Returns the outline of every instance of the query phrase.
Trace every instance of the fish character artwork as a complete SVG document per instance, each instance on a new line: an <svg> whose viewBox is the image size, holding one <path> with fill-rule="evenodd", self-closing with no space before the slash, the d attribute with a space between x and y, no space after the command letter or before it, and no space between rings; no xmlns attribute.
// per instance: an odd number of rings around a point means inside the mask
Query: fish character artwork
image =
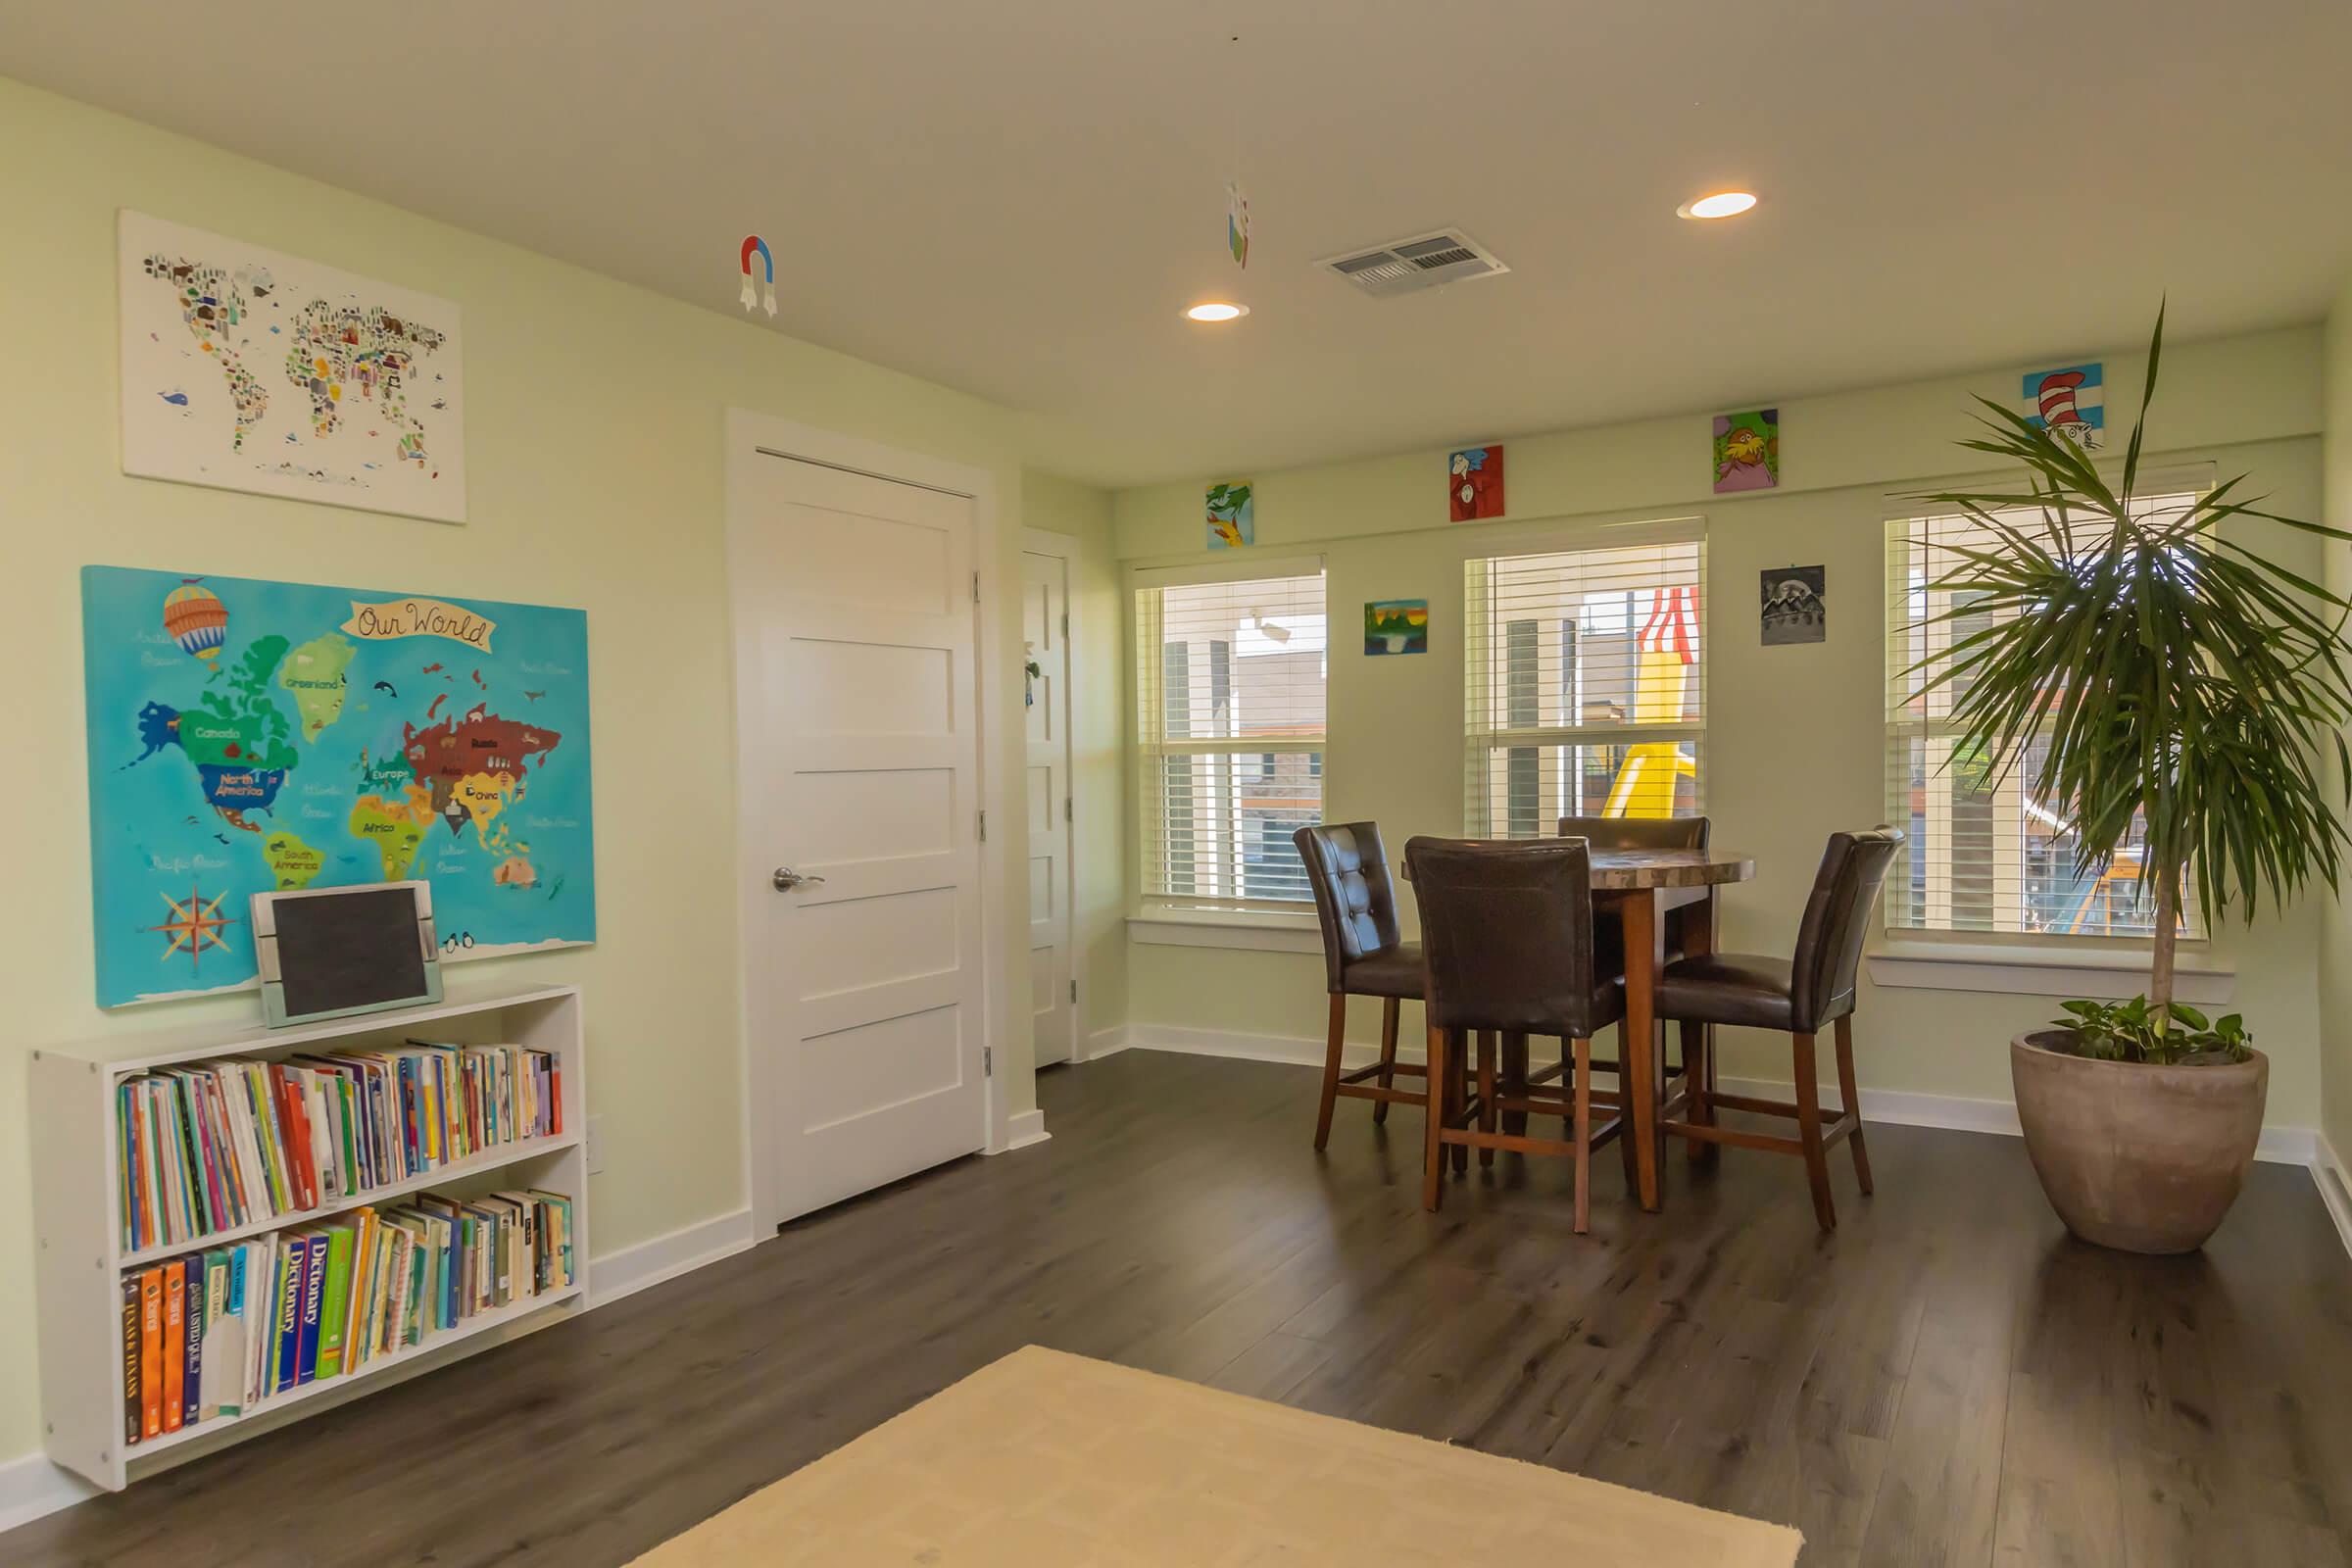
<svg viewBox="0 0 2352 1568"><path fill-rule="evenodd" d="M1726 494L1774 488L1778 482L1780 463L1780 437L1777 409L1764 409L1718 416L1713 420L1713 493Z"/></svg>
<svg viewBox="0 0 2352 1568"><path fill-rule="evenodd" d="M765 240L758 234L749 234L743 238L740 249L740 302L746 313L761 307L771 319L777 315L774 263L771 251ZM763 269L763 276L756 281L753 263L756 255Z"/></svg>
<svg viewBox="0 0 2352 1568"><path fill-rule="evenodd" d="M1212 484L1205 492L1206 549L1240 548L1254 545L1254 516L1252 487L1249 482Z"/></svg>
<svg viewBox="0 0 2352 1568"><path fill-rule="evenodd" d="M1505 511L1503 466L1504 449L1500 444L1453 451L1448 462L1448 501L1450 521L1480 520L1503 516Z"/></svg>

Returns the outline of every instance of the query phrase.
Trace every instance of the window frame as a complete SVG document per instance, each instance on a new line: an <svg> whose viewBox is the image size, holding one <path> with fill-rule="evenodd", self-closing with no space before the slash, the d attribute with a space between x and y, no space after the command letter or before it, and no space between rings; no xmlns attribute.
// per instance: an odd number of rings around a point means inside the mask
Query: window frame
<svg viewBox="0 0 2352 1568"><path fill-rule="evenodd" d="M1124 576L1135 652L1130 710L1137 785L1131 793L1135 831L1130 861L1137 875L1128 914L1131 935L1142 941L1190 946L1261 946L1299 951L1298 937L1318 931L1311 887L1297 899L1168 892L1154 887L1164 868L1164 803L1160 800L1162 760L1172 756L1220 758L1212 785L1228 793L1261 781L1264 759L1293 756L1312 759L1302 783L1315 788L1315 821L1320 822L1329 797L1328 748L1331 643L1330 579L1321 555L1165 565L1130 565ZM1320 579L1324 624L1323 723L1316 736L1169 737L1158 732L1165 719L1161 590L1223 583L1307 578ZM1237 879L1247 877L1246 836L1236 831L1230 844Z"/></svg>
<svg viewBox="0 0 2352 1568"><path fill-rule="evenodd" d="M2005 811L1995 806L1990 874L1997 879L2004 857L2015 855L2019 864L2019 912L2009 924L1997 908L1990 927L1933 923L1933 874L1929 893L1916 897L1911 892L1915 864L1930 846L1925 837L1911 833L1910 747L1954 734L1950 719L1910 712L1908 695L1918 678L1903 676L1914 661L1908 636L1921 616L1911 606L1922 589L1909 580L1916 524L1961 514L1915 510L1889 514L1884 517L1883 565L1885 596L1882 753L1887 819L1908 835L1887 874L1888 896L1882 898L1879 921L1888 956L1926 965L1938 951L1959 958L1973 949L2006 968L2068 963L2067 954L2095 971L2102 954L2136 968L2138 956L2153 953L2153 932L2034 930L2024 923L2025 854L2021 826L2014 851L2003 846ZM2207 492L2216 481L2210 464L2141 472L2135 489L2145 502ZM2193 896L2183 902L2182 949L2204 949L2211 939ZM1996 489L2001 475L1948 481L1954 489ZM1950 778L1949 770L1930 765L1926 771L1932 801L1937 778ZM2003 786L2022 790L2027 786L2021 766ZM1915 903L1923 908L1918 920L1909 916ZM2102 462L2102 477L2119 479ZM1895 983L1957 984L1914 979Z"/></svg>
<svg viewBox="0 0 2352 1568"><path fill-rule="evenodd" d="M1712 594L1707 521L1703 514L1565 525L1556 522L1494 533L1465 544L1461 559L1462 648L1464 661L1463 816L1465 834L1476 837L1509 837L1507 821L1498 832L1491 810L1489 758L1494 752L1557 747L1627 747L1645 744L1690 744L1696 763L1693 814L1703 814L1706 803L1710 666L1714 659L1707 621ZM1492 591L1479 573L1495 562L1537 556L1591 553L1670 545L1693 545L1699 554L1694 577L1699 637L1697 720L1663 723L1581 722L1574 724L1487 726L1496 697L1493 646L1495 633L1483 595ZM1542 816L1540 808L1536 838L1556 834L1556 819Z"/></svg>

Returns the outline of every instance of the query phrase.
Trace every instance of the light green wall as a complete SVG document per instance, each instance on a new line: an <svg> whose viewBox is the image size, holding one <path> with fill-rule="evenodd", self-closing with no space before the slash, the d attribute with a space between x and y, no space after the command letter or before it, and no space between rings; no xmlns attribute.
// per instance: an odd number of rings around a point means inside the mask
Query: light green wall
<svg viewBox="0 0 2352 1568"><path fill-rule="evenodd" d="M2320 944L2319 994L2325 1100L2324 1131L2339 1159L2352 1157L2352 920L2341 897L2324 903ZM2326 436L2324 441L2327 522L2339 529L2352 530L2352 281L2337 298L2324 333ZM2338 594L2352 594L2352 546L2330 541L2326 546L2326 586Z"/></svg>
<svg viewBox="0 0 2352 1568"><path fill-rule="evenodd" d="M1707 419L1690 416L1507 442L1511 521L1473 527L1443 522L1443 449L1306 470L1255 475L1258 549L1268 554L1322 553L1335 634L1328 685L1327 818L1378 818L1395 850L1412 833L1455 834L1463 823L1461 603L1463 555L1549 518L1558 525L1699 514L1708 519L1708 805L1718 844L1754 853L1758 878L1725 894L1723 938L1733 948L1785 953L1827 834L1884 817L1884 520L1903 511L1886 493L1983 467L1949 443L1967 431L1968 392L2015 398L2017 374L1987 375L1783 404L1784 487L1769 494L1718 499L1707 495ZM2158 465L2210 460L2225 476L2244 469L2278 511L2312 516L2320 508L2320 335L2309 329L2171 348L2150 437ZM1863 1083L1876 1089L2007 1100L2006 1039L2051 1016L2050 999L1890 988L1865 991L1858 1022ZM1136 944L1130 944L1131 1013L1137 1024L1316 1038L1324 1007L1318 956ZM2320 1087L2314 968L2318 922L2275 917L2216 934L2212 952L2237 968L2237 997L2275 1060L2270 1116L2279 1126L2317 1125ZM1168 560L1200 548L1200 487L1189 483L1119 493L1114 512L1123 556ZM1759 571L1818 563L1828 566L1829 639L1821 645L1762 649L1756 624ZM1432 603L1428 656L1365 659L1346 634L1366 599L1421 597ZM1787 1079L1787 1044L1755 1035L1727 1044L1727 1073ZM2135 413L2144 354L2105 354L2111 428ZM2277 531L2279 556L2316 570L2319 552L2304 536ZM1373 1038L1368 1009L1350 1021L1357 1038Z"/></svg>
<svg viewBox="0 0 2352 1568"><path fill-rule="evenodd" d="M1015 416L992 405L519 250L0 79L0 298L9 301L0 400L0 526L5 528L9 611L0 625L18 764L0 771L0 818L13 824L0 948L10 1022L0 1061L0 1460L37 1446L24 1054L41 1043L257 1016L251 996L98 1014L93 1004L76 572L91 563L364 584L582 607L589 612L595 712L601 942L594 948L481 963L455 978L476 987L576 982L587 996L592 1113L601 1118L604 1171L594 1184L599 1248L612 1251L741 1207L731 663L722 548L722 413L739 406L988 468L997 478L1002 570L1016 581L1020 524L1030 516ZM118 459L115 219L126 206L454 299L464 312L471 525L447 525L123 477ZM1008 615L995 660L997 712L1019 712L1019 621ZM1001 1054L1014 1110L1033 1105L1024 1006ZM1054 517L1102 509L1101 495L1044 483ZM1026 951L1014 941L1003 984L1025 996ZM1004 919L1026 926L1026 879L1012 877ZM1020 729L1004 727L1007 778L1019 778ZM1081 810L1116 820L1116 786ZM1024 863L1018 811L1007 863Z"/></svg>

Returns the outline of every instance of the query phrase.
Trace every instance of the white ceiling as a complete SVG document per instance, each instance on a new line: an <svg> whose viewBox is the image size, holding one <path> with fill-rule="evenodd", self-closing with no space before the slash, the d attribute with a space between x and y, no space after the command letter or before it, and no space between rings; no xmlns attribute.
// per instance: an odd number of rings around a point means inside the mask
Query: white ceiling
<svg viewBox="0 0 2352 1568"><path fill-rule="evenodd" d="M2315 319L2352 269L2352 5L2340 0L863 0L859 3L411 0L395 8L249 0L192 13L181 0L74 5L0 2L0 72L736 316L740 235L769 235L780 273L778 329L1024 410L1039 466L1108 484L1200 476L1783 398L2136 343L2168 289L2177 333L2199 337ZM1376 304L1309 266L1329 253L1450 223L1463 226L1515 269L1506 276ZM1730 184L1764 194L1754 216L1720 225L1677 220L1677 202ZM1223 184L1238 172L1256 218L1247 273L1224 255ZM1204 330L1178 319L1181 305L1221 292L1254 307L1238 326Z"/></svg>

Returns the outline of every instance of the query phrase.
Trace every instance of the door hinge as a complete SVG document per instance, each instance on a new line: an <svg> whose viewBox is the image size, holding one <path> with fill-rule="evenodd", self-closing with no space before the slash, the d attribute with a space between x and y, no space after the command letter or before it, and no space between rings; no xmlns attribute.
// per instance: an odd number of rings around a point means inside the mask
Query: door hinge
<svg viewBox="0 0 2352 1568"><path fill-rule="evenodd" d="M972 602L976 605L981 603L980 574L976 569L972 574Z"/></svg>
<svg viewBox="0 0 2352 1568"><path fill-rule="evenodd" d="M981 810L978 814L978 833L979 841L983 843L987 842L987 823L985 810Z"/></svg>
<svg viewBox="0 0 2352 1568"><path fill-rule="evenodd" d="M1078 1001L1078 983L1073 979L1069 985L1069 999L1073 1004Z"/></svg>
<svg viewBox="0 0 2352 1568"><path fill-rule="evenodd" d="M1068 615L1066 612L1060 615L1060 630L1062 637L1066 640L1069 635L1070 624Z"/></svg>
<svg viewBox="0 0 2352 1568"><path fill-rule="evenodd" d="M993 1047L983 1046L983 1065L984 1077L993 1077Z"/></svg>
<svg viewBox="0 0 2352 1568"><path fill-rule="evenodd" d="M1065 822L1074 822L1074 797L1065 795Z"/></svg>

